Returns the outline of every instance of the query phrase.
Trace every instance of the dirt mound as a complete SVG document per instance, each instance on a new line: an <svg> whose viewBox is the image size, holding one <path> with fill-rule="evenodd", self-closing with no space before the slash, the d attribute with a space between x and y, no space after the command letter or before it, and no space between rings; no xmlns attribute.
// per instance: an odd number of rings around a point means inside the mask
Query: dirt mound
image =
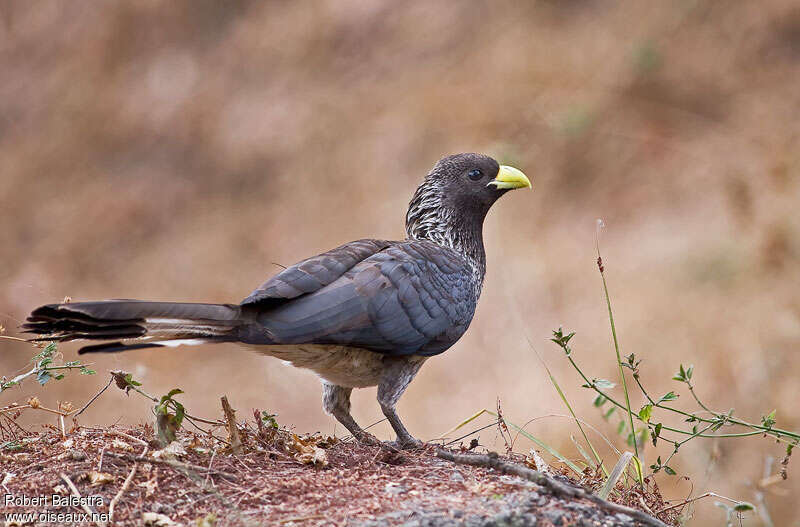
<svg viewBox="0 0 800 527"><path fill-rule="evenodd" d="M302 436L260 425L257 430L245 425L240 428L241 452L233 455L220 439L184 431L167 448L159 448L150 425L135 427L76 427L65 434L54 427L37 434L25 433L0 445L1 479L5 494L2 507L7 525L66 523L132 525L265 525L355 525L367 527L389 525L426 526L461 525L638 525L631 516L606 510L586 500L564 498L531 481L484 467L460 465L437 457L435 444L416 451L400 451L319 436Z"/></svg>

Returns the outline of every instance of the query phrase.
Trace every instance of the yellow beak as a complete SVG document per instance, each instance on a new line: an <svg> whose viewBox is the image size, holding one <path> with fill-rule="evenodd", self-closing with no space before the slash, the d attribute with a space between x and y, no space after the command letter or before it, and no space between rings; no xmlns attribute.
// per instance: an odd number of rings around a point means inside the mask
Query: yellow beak
<svg viewBox="0 0 800 527"><path fill-rule="evenodd" d="M510 166L501 165L496 178L488 183L488 185L494 185L499 189L507 189L532 188L532 184L526 175L520 170Z"/></svg>

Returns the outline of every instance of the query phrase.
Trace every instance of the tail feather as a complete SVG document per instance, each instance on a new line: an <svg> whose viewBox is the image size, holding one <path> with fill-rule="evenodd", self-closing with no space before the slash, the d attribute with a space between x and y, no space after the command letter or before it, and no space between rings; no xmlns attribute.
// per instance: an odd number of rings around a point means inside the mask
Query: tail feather
<svg viewBox="0 0 800 527"><path fill-rule="evenodd" d="M105 340L114 341L81 348L78 353L99 352L111 352L150 347L173 346L238 340L238 328L243 324L239 305L156 302L129 300L107 300L107 301L44 305L34 310L22 326L24 332L38 335L28 340L36 341Z"/></svg>

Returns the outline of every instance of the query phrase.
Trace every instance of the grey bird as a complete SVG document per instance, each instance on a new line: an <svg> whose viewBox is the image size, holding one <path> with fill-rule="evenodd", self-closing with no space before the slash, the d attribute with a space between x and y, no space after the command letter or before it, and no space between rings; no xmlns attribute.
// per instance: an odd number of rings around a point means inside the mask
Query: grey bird
<svg viewBox="0 0 800 527"><path fill-rule="evenodd" d="M238 305L117 300L42 305L32 312L23 326L24 331L38 335L32 341L96 340L105 342L81 348L78 353L115 352L154 347L233 342L318 373L323 385L323 407L361 442L376 444L377 440L358 425L350 414L351 389L378 385L379 406L396 433L398 447L411 448L420 444L407 430L396 413L396 403L425 360L451 348L466 331L473 317L482 287L486 265L482 231L485 216L495 201L511 189L532 188L529 180L519 169L501 165L486 155L467 153L448 156L438 161L415 192L406 215L406 239L398 242L363 238L294 264L263 283Z"/></svg>

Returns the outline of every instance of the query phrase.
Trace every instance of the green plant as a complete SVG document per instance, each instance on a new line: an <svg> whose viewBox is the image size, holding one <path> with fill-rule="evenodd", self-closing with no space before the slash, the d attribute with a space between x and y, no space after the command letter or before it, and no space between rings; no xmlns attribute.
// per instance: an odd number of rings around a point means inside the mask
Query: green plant
<svg viewBox="0 0 800 527"><path fill-rule="evenodd" d="M184 406L173 398L174 395L185 393L180 389L175 388L171 390L165 395L161 397L159 402L154 408L154 412L156 416L157 428L159 438L164 445L168 444L176 439L176 433L181 427L185 414L185 410Z"/></svg>
<svg viewBox="0 0 800 527"><path fill-rule="evenodd" d="M659 460L650 467L654 473L662 469L669 474L674 475L675 471L670 468L668 463L684 444L695 438L733 438L759 435L770 436L776 440L787 444L787 453L795 445L800 444L800 433L775 427L776 421L775 411L765 414L758 424L735 417L733 408L725 412L712 409L699 398L692 382L694 368L681 365L673 379L685 384L700 410L689 411L674 407L669 405L680 397L672 390L655 400L642 384L639 366L640 362L632 353L621 366L630 370L637 386L647 401L638 412L632 412L631 417L643 425L637 433L643 436L646 431L655 447L659 440L673 445L673 453L664 461ZM555 330L553 340L562 348L570 364L584 381L583 387L596 392L595 406L601 408L609 402L611 409L604 415L608 417L614 409L625 410L629 409L626 404L617 399L608 391L616 385L603 379L590 379L576 362L572 350L563 339L563 329ZM682 419L692 427L683 428L673 424L666 424L660 419L655 419L659 410ZM716 433L723 427L742 427L747 431L728 433ZM628 431L627 440L631 442L631 433Z"/></svg>
<svg viewBox="0 0 800 527"><path fill-rule="evenodd" d="M61 362L56 343L50 342L40 351L30 359L34 366L28 371L16 376L9 380L4 375L0 380L0 392L18 385L25 379L34 375L39 384L43 385L52 380L63 380L66 371L77 370L83 375L94 375L96 372L88 367L92 364L85 364L77 360L65 362Z"/></svg>
<svg viewBox="0 0 800 527"><path fill-rule="evenodd" d="M621 357L609 292L605 278L604 266L597 241L597 263L602 281L622 388L624 393L624 402L618 400L608 391L615 387L614 383L605 379L589 378L576 363L570 343L576 332L565 333L562 328L553 331L552 341L561 348L568 361L584 381L583 387L595 391L594 406L602 409L608 402L612 406L602 414L608 420L616 410L625 410L628 419L620 421L617 429L618 433L626 435L627 443L635 449L638 479L643 483L638 446L649 437L655 447L659 440L672 444L673 450L663 462L660 456L649 467L654 474L662 470L669 475L676 475L676 471L670 466L670 462L684 444L696 438L732 438L759 435L769 436L787 444L787 460L793 447L800 442L800 433L777 428L776 409L764 414L758 424L734 417L734 408L725 412L714 410L701 400L692 381L694 370L694 365L685 366L681 363L672 380L685 384L699 410L687 411L670 405L680 397L675 391L670 391L655 400L643 386L639 367L642 361L632 353L626 356L624 362ZM635 413L632 408L624 369L629 370L634 381L647 402ZM664 423L660 412L680 417L692 427ZM717 433L724 427L740 427L747 431L727 433ZM637 430L634 425L634 418L643 425ZM598 240L602 223L598 221Z"/></svg>
<svg viewBox="0 0 800 527"><path fill-rule="evenodd" d="M563 391L549 368L542 358L529 342L529 343L547 372L549 378L580 431L585 441L591 450L593 458L588 455L577 441L573 441L576 447L579 451L586 461L588 466L600 468L607 478L609 473L602 461L600 456L593 444L588 437L581 423ZM566 345L575 333L566 336L560 335L561 339Z"/></svg>
<svg viewBox="0 0 800 527"><path fill-rule="evenodd" d="M726 527L734 527L734 518L738 518L741 525L741 514L748 511L752 511L756 508L752 504L745 502L738 502L731 506L723 502L715 501L714 505L724 510L726 514Z"/></svg>
<svg viewBox="0 0 800 527"><path fill-rule="evenodd" d="M600 231L603 227L602 221L598 219L596 240L597 264L602 282L622 389L624 393L624 402L613 397L610 392L616 385L611 381L595 378L590 379L576 363L570 343L576 332L565 333L561 327L553 331L552 341L561 348L568 361L584 381L583 387L595 391L594 406L601 409L610 402L610 408L604 411L603 417L608 420L617 409L625 411L627 419L620 421L616 431L625 435L628 444L634 448L638 479L643 482L638 446L649 438L655 447L659 440L672 444L673 450L663 462L660 456L649 467L653 474L662 470L669 475L676 475L676 471L670 466L670 462L684 444L696 438L730 438L760 435L769 436L787 444L787 454L791 453L792 447L800 442L800 433L777 428L776 409L764 414L758 424L734 417L733 408L725 412L714 410L701 400L693 383L694 366L681 364L672 379L685 385L699 409L692 411L683 410L670 405L680 397L675 391L670 391L656 399L646 390L641 380L640 367L641 361L633 352L622 360L599 242ZM637 411L633 411L625 373L627 369L647 402ZM663 422L662 413L680 417L690 428ZM747 430L741 432L717 433L724 427L739 427ZM637 431L634 425L634 419L642 425Z"/></svg>
<svg viewBox="0 0 800 527"><path fill-rule="evenodd" d="M130 373L119 370L110 372L113 379L118 387L128 393L132 390L156 403L153 408L153 412L156 418L156 426L159 439L164 446L174 440L176 433L180 428L185 420L202 432L220 441L228 443L222 439L215 436L208 431L200 427L197 423L203 423L215 426L224 426L225 422L207 420L187 413L184 406L173 397L184 392L180 389L174 387L165 395L158 398L144 391L141 383L133 379Z"/></svg>
<svg viewBox="0 0 800 527"><path fill-rule="evenodd" d="M263 425L267 427L275 430L279 430L279 425L276 419L277 414L271 414L266 411L262 411L259 415L259 419Z"/></svg>

